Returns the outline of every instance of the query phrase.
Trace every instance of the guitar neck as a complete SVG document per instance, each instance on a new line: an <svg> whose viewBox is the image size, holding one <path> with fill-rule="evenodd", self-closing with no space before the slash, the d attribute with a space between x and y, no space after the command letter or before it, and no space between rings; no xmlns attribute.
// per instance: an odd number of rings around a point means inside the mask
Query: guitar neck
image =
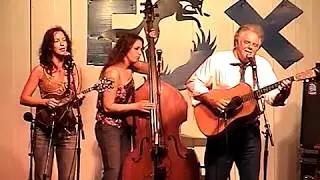
<svg viewBox="0 0 320 180"><path fill-rule="evenodd" d="M252 99L257 99L262 95L266 93L279 87L279 86L281 82L282 81L279 81L275 83L264 87L260 89L249 93L242 96L243 101L248 101ZM287 80L294 81L295 79L295 77L293 76L290 77L283 80Z"/></svg>
<svg viewBox="0 0 320 180"><path fill-rule="evenodd" d="M78 94L84 94L88 93L93 90L95 89L93 87L89 87L89 88L83 90Z"/></svg>

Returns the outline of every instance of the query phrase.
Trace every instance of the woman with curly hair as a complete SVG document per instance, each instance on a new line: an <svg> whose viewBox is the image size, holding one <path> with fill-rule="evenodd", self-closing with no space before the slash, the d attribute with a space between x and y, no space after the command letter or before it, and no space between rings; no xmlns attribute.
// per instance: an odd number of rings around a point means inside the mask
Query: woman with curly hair
<svg viewBox="0 0 320 180"><path fill-rule="evenodd" d="M57 164L58 168L58 180L73 180L75 175L75 170L76 158L75 154L76 146L76 118L70 106L63 103L67 99L72 100L79 91L81 86L81 75L80 70L72 61L72 51L70 38L62 28L57 26L47 30L43 38L39 53L40 64L34 67L25 85L20 98L20 103L27 106L36 107L36 125L34 137L35 137L34 155L35 161L35 180L51 179L52 166L53 162L54 152L56 153ZM40 93L40 97L32 95L38 86Z"/></svg>
<svg viewBox="0 0 320 180"><path fill-rule="evenodd" d="M98 98L96 120L95 130L96 136L101 151L104 170L102 180L116 180L120 179L120 173L122 165L130 147L130 138L129 129L125 120L129 111L137 111L148 112L154 107L148 100L144 100L136 102L130 102L135 90L134 82L132 74L136 72L147 74L148 72L148 64L139 60L142 53L143 45L143 40L140 36L133 34L125 34L118 40L114 48L112 49L108 59L100 74L100 79L105 78L113 82L114 87L108 89L103 92L98 94Z"/></svg>

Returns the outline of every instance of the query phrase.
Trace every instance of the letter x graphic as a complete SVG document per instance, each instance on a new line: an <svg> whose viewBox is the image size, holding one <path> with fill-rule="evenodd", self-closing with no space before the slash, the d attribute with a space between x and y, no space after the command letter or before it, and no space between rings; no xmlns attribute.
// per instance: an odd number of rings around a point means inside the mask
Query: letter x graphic
<svg viewBox="0 0 320 180"><path fill-rule="evenodd" d="M278 32L293 20L301 15L303 11L287 0L283 0L264 20L245 0L239 0L239 1L226 10L225 13L232 19L240 25L251 23L260 24L263 28L265 32L265 38L262 46L273 58L277 60L282 67L286 69L292 64L303 58L303 54L295 47L285 38Z"/></svg>

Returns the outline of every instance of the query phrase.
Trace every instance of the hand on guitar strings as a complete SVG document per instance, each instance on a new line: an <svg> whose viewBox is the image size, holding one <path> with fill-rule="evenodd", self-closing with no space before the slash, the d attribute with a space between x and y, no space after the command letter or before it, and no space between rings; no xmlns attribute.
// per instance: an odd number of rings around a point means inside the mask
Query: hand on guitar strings
<svg viewBox="0 0 320 180"><path fill-rule="evenodd" d="M229 105L230 101L231 100L222 99L218 99L220 100L215 101L215 105L216 109L217 109L221 112L223 113L228 105Z"/></svg>
<svg viewBox="0 0 320 180"><path fill-rule="evenodd" d="M281 81L279 86L278 87L279 91L282 92L287 92L291 90L292 81L288 79L283 80Z"/></svg>
<svg viewBox="0 0 320 180"><path fill-rule="evenodd" d="M76 100L83 100L85 98L85 94L81 93L76 96Z"/></svg>
<svg viewBox="0 0 320 180"><path fill-rule="evenodd" d="M46 105L50 108L54 108L58 106L59 106L60 100L58 100L54 98L45 99L48 101L46 101Z"/></svg>
<svg viewBox="0 0 320 180"><path fill-rule="evenodd" d="M216 99L204 94L203 96L205 96L205 101L210 104L210 106L214 109L216 109L222 113L224 112L226 108L229 104L231 100L220 98L221 99Z"/></svg>
<svg viewBox="0 0 320 180"><path fill-rule="evenodd" d="M83 101L85 97L85 94L83 93L81 93L76 96L74 101L73 102L73 107L77 107L81 106Z"/></svg>
<svg viewBox="0 0 320 180"><path fill-rule="evenodd" d="M218 99L215 97L208 95L208 93L203 94L196 97L197 100L201 101L211 107L212 109L216 109L217 110L221 112L219 113L223 113L231 101L230 99L228 100L229 99L224 99L222 98Z"/></svg>
<svg viewBox="0 0 320 180"><path fill-rule="evenodd" d="M291 91L291 87L292 81L291 81L287 79L281 81L279 86L278 87L278 88L280 92L275 98L274 97L273 104L271 105L276 106L281 106L285 105L285 101L288 97L289 96Z"/></svg>

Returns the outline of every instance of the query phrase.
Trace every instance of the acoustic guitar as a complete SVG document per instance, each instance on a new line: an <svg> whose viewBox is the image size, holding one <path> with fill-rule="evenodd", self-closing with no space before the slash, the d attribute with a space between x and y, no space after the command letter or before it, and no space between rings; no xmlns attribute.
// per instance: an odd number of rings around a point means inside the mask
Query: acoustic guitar
<svg viewBox="0 0 320 180"><path fill-rule="evenodd" d="M75 117L71 109L74 107L79 106L81 99L77 98L94 90L98 92L102 92L106 89L109 89L114 88L114 82L108 79L104 78L99 81L99 82L88 88L83 90L75 96L76 95L71 95L62 99L58 99L56 94L49 94L44 97L45 98L55 98L59 100L60 100L60 102L57 107L53 108L45 107L41 108L41 107L38 108L36 114L36 118L38 122L46 126L51 126L53 121L58 124L62 124L69 120L73 120L70 125L75 125L76 123Z"/></svg>
<svg viewBox="0 0 320 180"><path fill-rule="evenodd" d="M221 98L225 99L230 100L230 102L223 112L220 111L205 104L201 103L194 108L194 112L197 124L201 132L206 136L214 136L218 135L226 130L226 128L234 128L238 126L237 125L248 122L246 120L256 116L258 112L256 108L258 104L257 100L264 94L272 90L276 89L280 85L281 81L272 84L255 91L253 91L249 84L241 83L234 87L229 89L217 90L212 90L208 92L209 97ZM314 68L298 74L294 76L285 79L293 81L299 81L307 79L316 77L319 73L319 69Z"/></svg>

